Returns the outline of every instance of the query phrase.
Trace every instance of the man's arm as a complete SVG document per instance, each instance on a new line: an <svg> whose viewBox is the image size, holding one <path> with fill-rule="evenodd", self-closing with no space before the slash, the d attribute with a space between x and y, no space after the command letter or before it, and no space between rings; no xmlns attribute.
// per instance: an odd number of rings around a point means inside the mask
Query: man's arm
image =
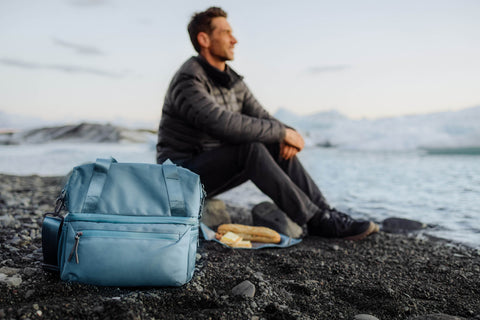
<svg viewBox="0 0 480 320"><path fill-rule="evenodd" d="M215 137L234 143L258 141L268 143L282 141L286 134L285 127L281 122L270 118L266 119L229 111L218 104L209 93L205 85L200 79L188 76L181 76L174 85L171 93L170 98L175 108L174 112L193 126L202 130Z"/></svg>
<svg viewBox="0 0 480 320"><path fill-rule="evenodd" d="M281 157L287 160L291 159L294 156L303 149L304 145L304 141L302 136L296 131L286 125L286 132L284 140L281 143L280 153ZM243 105L243 112L254 117L271 119L277 121L279 121L269 114L261 105L256 99L246 85L244 83L245 89L245 93Z"/></svg>

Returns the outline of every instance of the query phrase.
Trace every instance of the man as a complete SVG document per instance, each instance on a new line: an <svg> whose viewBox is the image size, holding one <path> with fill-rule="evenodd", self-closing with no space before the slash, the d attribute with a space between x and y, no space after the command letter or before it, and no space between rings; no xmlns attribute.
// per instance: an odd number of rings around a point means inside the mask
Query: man
<svg viewBox="0 0 480 320"><path fill-rule="evenodd" d="M238 74L225 63L234 59L234 48L237 41L227 20L227 14L219 7L213 7L193 15L188 27L191 42L199 55L186 61L173 78L166 95L159 127L157 149L157 162L161 163L168 159L199 174L208 196L212 197L250 180L267 195L294 221L301 226L307 224L308 234L313 235L359 240L378 230L378 226L371 221L357 221L347 215L330 208L319 189L302 166L295 155L304 148L304 140L298 132L273 117L259 104Z"/></svg>

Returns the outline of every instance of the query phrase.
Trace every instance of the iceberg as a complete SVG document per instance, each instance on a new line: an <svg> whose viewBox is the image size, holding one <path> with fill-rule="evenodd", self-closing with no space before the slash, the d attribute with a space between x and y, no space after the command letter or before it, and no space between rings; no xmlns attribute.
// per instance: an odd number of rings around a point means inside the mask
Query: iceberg
<svg viewBox="0 0 480 320"><path fill-rule="evenodd" d="M375 119L351 119L335 111L322 112L305 116L297 115L282 109L274 115L285 123L299 130L304 134L307 146L333 147L351 150L363 150L406 151L423 150L428 152L447 153L480 154L480 106L457 111L450 111L419 115L413 115Z"/></svg>

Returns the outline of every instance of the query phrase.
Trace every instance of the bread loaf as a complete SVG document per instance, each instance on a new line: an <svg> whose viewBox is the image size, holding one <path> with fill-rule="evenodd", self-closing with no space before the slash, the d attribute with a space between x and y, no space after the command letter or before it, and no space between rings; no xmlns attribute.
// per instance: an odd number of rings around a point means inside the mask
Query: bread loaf
<svg viewBox="0 0 480 320"><path fill-rule="evenodd" d="M223 224L218 227L217 232L218 234L223 235L229 232L233 232L241 237L245 240L254 242L271 243L279 243L281 240L280 234L272 229L265 227L261 227L251 226L236 224Z"/></svg>

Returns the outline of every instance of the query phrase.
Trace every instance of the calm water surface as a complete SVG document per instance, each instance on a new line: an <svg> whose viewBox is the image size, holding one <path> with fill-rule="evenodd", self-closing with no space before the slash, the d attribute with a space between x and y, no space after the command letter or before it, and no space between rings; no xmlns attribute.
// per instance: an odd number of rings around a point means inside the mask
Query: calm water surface
<svg viewBox="0 0 480 320"><path fill-rule="evenodd" d="M331 204L356 216L361 216L379 221L392 216L414 219L433 226L428 232L433 235L462 242L480 248L480 156L452 155L430 155L420 152L404 153L350 151L318 148L309 150L300 156L302 161L320 187Z"/></svg>

